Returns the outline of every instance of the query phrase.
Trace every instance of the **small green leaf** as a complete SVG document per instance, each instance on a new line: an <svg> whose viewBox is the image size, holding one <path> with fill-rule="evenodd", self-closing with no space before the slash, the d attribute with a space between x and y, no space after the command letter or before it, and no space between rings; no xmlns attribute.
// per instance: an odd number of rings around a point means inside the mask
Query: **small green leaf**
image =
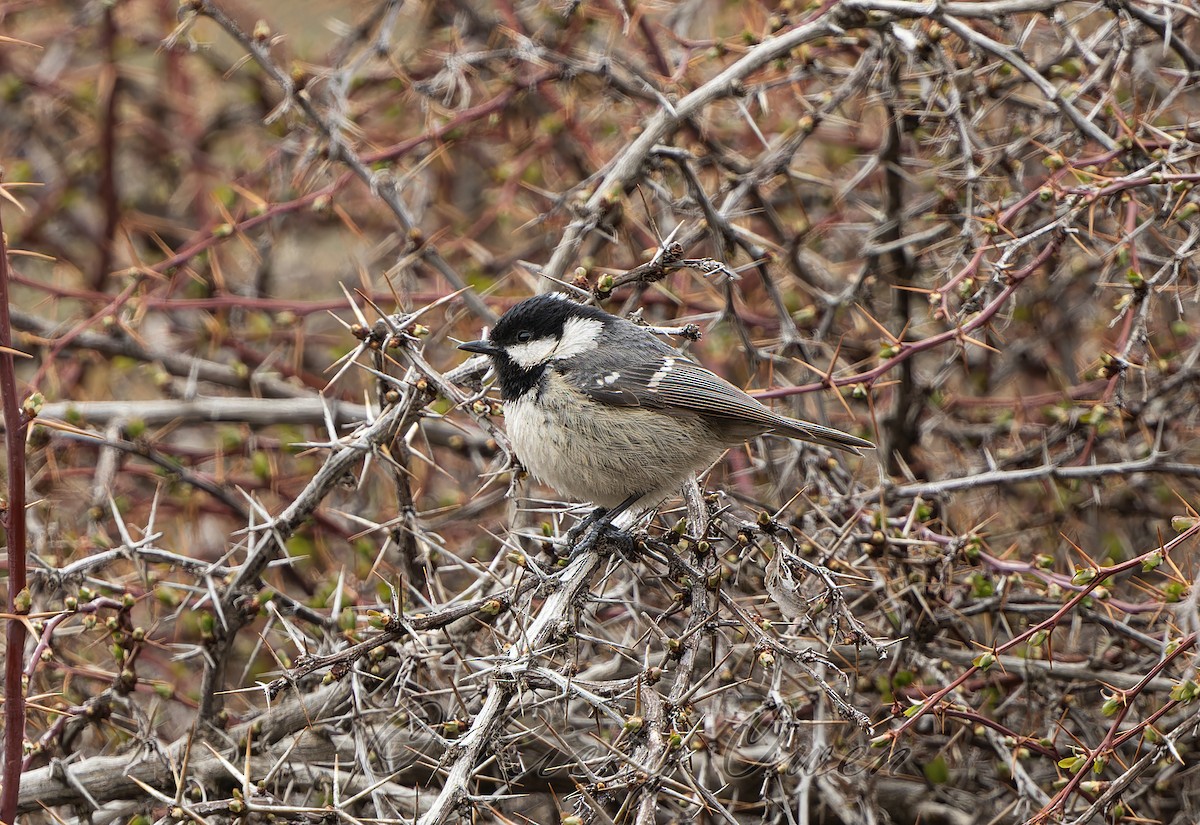
<svg viewBox="0 0 1200 825"><path fill-rule="evenodd" d="M1092 582L1097 577L1097 570L1094 568L1079 568L1072 577L1071 584L1078 586L1084 586Z"/></svg>

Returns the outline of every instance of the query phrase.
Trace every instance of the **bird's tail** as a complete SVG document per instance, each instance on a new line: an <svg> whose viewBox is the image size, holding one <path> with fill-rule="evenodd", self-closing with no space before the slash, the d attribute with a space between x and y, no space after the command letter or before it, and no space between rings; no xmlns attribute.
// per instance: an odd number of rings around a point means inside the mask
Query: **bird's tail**
<svg viewBox="0 0 1200 825"><path fill-rule="evenodd" d="M861 455L859 449L875 449L876 444L849 434L837 429L801 420L787 418L782 420L784 425L777 428L775 432L788 437L811 442Z"/></svg>

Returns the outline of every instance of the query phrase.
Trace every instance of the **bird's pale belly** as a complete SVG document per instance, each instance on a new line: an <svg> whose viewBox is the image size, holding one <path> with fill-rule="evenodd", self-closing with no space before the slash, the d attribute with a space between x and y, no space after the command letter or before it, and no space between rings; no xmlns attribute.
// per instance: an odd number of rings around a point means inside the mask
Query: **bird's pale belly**
<svg viewBox="0 0 1200 825"><path fill-rule="evenodd" d="M636 492L649 504L675 492L690 473L713 462L726 446L715 442L711 431L698 417L671 419L669 427L662 427L663 414L643 408L607 406L586 400L555 375L545 383L538 404L528 400L508 401L505 406L506 429L518 458L530 473L568 498L612 508Z"/></svg>

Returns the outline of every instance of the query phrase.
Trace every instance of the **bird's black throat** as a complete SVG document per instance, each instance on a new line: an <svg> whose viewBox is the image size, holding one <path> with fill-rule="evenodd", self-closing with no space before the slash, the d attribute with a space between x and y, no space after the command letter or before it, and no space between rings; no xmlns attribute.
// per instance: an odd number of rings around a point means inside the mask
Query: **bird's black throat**
<svg viewBox="0 0 1200 825"><path fill-rule="evenodd" d="M538 387L542 383L547 365L543 363L529 368L523 367L515 362L504 351L492 356L502 397L506 401L511 401L522 397L529 391Z"/></svg>

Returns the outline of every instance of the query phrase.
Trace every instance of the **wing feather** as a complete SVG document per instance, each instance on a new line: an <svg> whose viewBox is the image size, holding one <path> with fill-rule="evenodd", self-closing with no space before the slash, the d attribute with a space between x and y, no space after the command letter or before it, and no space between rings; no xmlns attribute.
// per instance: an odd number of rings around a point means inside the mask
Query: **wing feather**
<svg viewBox="0 0 1200 825"><path fill-rule="evenodd" d="M653 409L667 409L723 420L729 424L739 440L759 432L774 430L790 437L811 441L854 452L856 447L873 448L873 444L835 429L778 415L718 375L682 355L676 354L624 366L620 370L576 377L579 386L593 401L614 406L638 406Z"/></svg>

